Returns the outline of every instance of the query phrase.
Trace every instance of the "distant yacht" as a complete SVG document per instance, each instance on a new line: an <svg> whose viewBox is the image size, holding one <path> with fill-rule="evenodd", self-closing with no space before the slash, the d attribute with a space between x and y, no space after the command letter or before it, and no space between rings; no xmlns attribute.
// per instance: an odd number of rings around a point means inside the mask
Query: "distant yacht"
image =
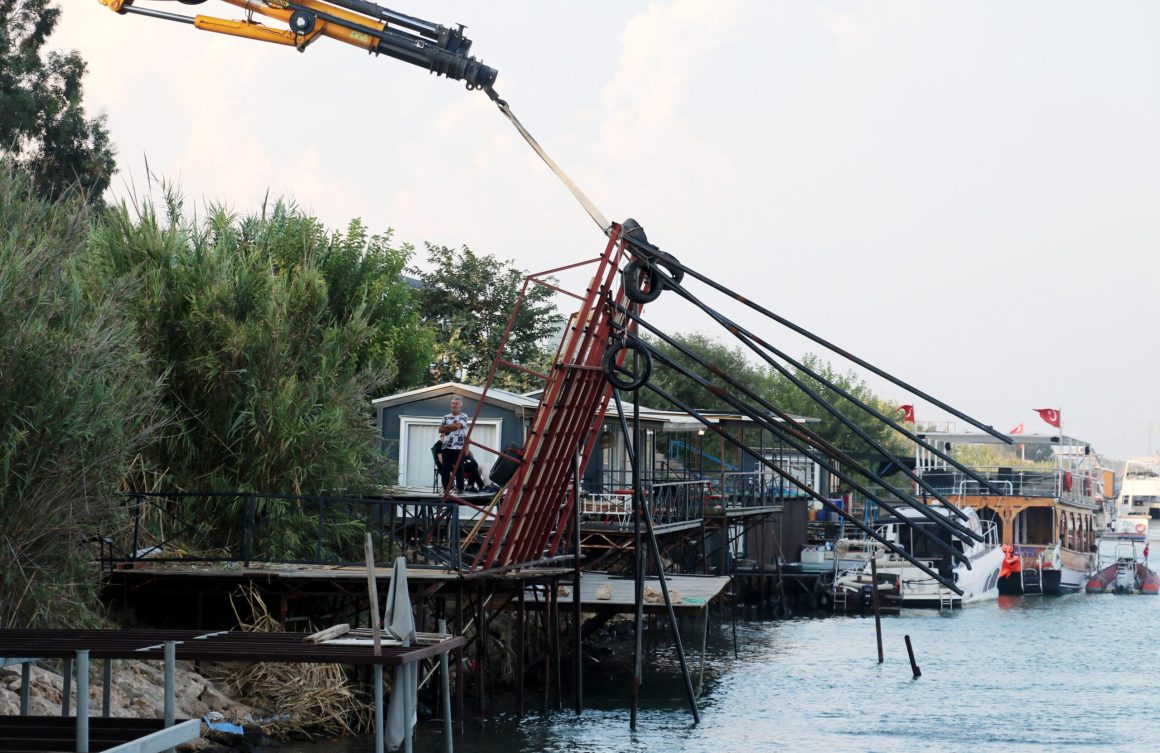
<svg viewBox="0 0 1160 753"><path fill-rule="evenodd" d="M1115 530L1126 533L1143 533L1147 531L1149 518L1160 518L1160 457L1152 456L1133 458L1127 461L1115 507L1117 521Z"/></svg>

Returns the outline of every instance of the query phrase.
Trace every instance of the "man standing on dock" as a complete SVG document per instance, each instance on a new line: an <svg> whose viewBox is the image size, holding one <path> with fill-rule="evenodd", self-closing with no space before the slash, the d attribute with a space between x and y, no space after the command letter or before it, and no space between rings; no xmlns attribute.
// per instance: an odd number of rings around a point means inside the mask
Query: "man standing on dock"
<svg viewBox="0 0 1160 753"><path fill-rule="evenodd" d="M455 470L455 486L457 493L462 493L464 486L463 467L456 468L457 462L464 445L470 418L462 412L462 400L457 396L453 396L450 405L450 412L443 417L438 430L443 439L443 445L440 472L444 492L448 492L451 473Z"/></svg>

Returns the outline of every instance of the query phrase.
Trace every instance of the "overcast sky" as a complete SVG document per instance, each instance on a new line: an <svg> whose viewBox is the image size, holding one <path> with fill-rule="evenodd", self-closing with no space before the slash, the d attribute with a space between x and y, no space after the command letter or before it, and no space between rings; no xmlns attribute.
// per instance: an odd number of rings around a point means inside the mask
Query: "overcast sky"
<svg viewBox="0 0 1160 753"><path fill-rule="evenodd" d="M1119 459L1160 447L1160 4L1152 2L763 2L746 0L450 2L396 0L389 7L433 22L467 24L475 55L500 71L496 88L536 137L610 219L638 218L653 242L723 283L995 427L1048 433L1032 408L1061 408L1066 433L1088 440L1098 452ZM136 16L116 16L94 0L64 0L55 46L78 49L89 63L87 107L105 112L120 158L114 193L145 192L145 168L180 185L191 204L222 203L242 212L257 208L265 194L289 196L336 228L359 216L375 231L394 230L396 241L472 247L535 271L595 256L605 241L599 230L483 95L400 62L323 39L304 53ZM671 331L715 331L669 293L650 309L651 318ZM137 0L137 6L239 19L240 11L216 0L197 6ZM818 348L746 315L743 322L796 355ZM917 403L918 420L945 420L944 413L874 379L884 398Z"/></svg>

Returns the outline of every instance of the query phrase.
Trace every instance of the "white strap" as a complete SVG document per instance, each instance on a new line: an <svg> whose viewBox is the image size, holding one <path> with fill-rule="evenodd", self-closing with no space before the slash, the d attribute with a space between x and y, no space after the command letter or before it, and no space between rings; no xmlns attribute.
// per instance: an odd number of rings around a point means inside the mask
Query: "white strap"
<svg viewBox="0 0 1160 753"><path fill-rule="evenodd" d="M515 116L507 102L501 99L496 99L496 103L500 110L504 114L532 148L565 185L603 232L607 235L611 229L611 224L580 189L549 156Z"/></svg>

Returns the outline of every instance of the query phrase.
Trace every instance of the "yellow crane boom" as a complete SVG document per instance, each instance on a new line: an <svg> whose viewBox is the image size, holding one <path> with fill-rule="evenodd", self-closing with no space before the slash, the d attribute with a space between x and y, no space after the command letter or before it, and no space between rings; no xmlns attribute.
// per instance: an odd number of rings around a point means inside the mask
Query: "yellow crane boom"
<svg viewBox="0 0 1160 753"><path fill-rule="evenodd" d="M237 20L201 15L188 16L135 5L136 0L99 0L101 4L120 14L134 14L192 25L197 29L292 47L302 51L319 38L326 37L378 54L386 55L427 69L432 73L465 82L468 89L490 89L496 78L497 71L468 55L472 42L463 35L464 26L447 27L402 14L366 0L219 0L245 10L246 18ZM281 28L255 21L255 14L285 26ZM209 0L177 0L184 5L201 5Z"/></svg>

